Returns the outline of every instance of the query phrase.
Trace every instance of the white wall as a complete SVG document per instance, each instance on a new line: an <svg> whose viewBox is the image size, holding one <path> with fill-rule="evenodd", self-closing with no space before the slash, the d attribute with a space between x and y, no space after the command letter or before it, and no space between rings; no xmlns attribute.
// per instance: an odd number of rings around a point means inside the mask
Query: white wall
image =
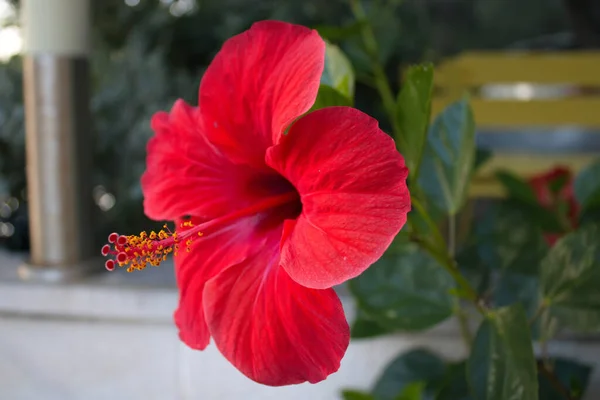
<svg viewBox="0 0 600 400"><path fill-rule="evenodd" d="M398 352L415 343L406 339L389 338L381 340L355 343L351 346L338 373L318 385L305 384L291 387L273 388L257 385L243 376L227 362L213 346L203 352L192 351L178 342L174 328L170 326L101 322L65 321L16 318L1 318L0 323L0 399L5 400L146 400L189 399L308 400L335 400L342 387L368 388L383 365ZM447 339L444 347L438 345L448 356L456 356L461 344L453 339Z"/></svg>
<svg viewBox="0 0 600 400"><path fill-rule="evenodd" d="M279 388L261 386L250 381L229 364L212 345L204 352L192 351L179 342L171 317L178 296L173 288L137 287L130 282L111 274L82 283L67 285L51 285L22 283L10 276L0 259L0 400L235 400L337 400L342 388L368 389L386 364L400 352L416 346L425 346L449 358L463 357L463 346L453 324L447 324L431 332L415 335L405 335L352 342L339 371L321 383ZM576 357L583 361L599 363L600 359L600 342L563 342L551 348L553 353ZM588 393L586 400L600 399L600 367L593 377L594 390ZM352 304L346 299L345 303L350 319L353 313Z"/></svg>

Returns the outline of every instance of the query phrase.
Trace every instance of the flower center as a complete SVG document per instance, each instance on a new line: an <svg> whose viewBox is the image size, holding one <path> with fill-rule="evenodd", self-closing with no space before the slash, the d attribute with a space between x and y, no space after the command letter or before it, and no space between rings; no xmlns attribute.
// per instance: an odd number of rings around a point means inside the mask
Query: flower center
<svg viewBox="0 0 600 400"><path fill-rule="evenodd" d="M103 256L110 256L114 257L105 262L106 269L110 271L114 270L116 266L127 267L127 272L146 269L146 265L157 266L172 253L176 256L182 250L189 252L193 243L201 238L238 219L254 215L264 211L298 201L300 197L296 191L292 191L280 195L269 197L250 206L203 223L195 226L191 221L185 221L180 224L180 230L175 232L171 231L166 224L159 232L152 231L148 234L145 230L138 235L120 235L112 232L108 237L108 243L103 246L101 252Z"/></svg>

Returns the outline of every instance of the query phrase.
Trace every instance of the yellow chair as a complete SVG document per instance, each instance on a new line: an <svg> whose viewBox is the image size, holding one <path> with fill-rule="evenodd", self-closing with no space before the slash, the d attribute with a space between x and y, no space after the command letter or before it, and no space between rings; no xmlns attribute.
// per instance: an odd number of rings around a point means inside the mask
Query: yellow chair
<svg viewBox="0 0 600 400"><path fill-rule="evenodd" d="M586 133L595 135L600 134L600 52L469 52L443 62L436 68L435 82L436 88L432 106L432 116L436 115L447 105L468 91L471 95L473 111L479 131L493 130L506 135L515 134L524 130L535 130L536 134L543 135L562 127L576 127ZM471 195L481 197L494 197L503 195L502 189L495 180L493 174L499 167L508 170L525 178L553 167L558 164L568 166L577 172L600 155L596 152L556 152L543 154L528 150L516 152L495 152L494 157L478 172L471 189ZM502 96L502 90L511 92L510 97ZM496 96L485 96L495 90Z"/></svg>

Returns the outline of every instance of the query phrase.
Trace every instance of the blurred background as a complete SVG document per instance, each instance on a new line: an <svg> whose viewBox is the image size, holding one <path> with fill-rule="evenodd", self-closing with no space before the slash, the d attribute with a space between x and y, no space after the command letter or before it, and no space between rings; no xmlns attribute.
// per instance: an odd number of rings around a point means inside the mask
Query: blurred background
<svg viewBox="0 0 600 400"><path fill-rule="evenodd" d="M47 284L40 278L33 287L24 283L19 268L31 250L26 175L24 78L35 79L24 70L24 29L21 22L22 4L16 0L0 0L0 400L39 399L335 399L342 386L369 386L380 368L389 360L389 354L425 341L450 357L460 355L460 341L446 327L428 337L385 338L353 344L340 373L321 385L276 389L261 388L245 380L212 349L204 353L192 353L179 344L169 318L177 300L170 267L129 278L123 274L88 278L72 283ZM152 133L148 121L155 111L169 109L177 97L195 103L201 75L224 41L259 20L277 19L314 27L325 38L340 45L353 63L357 80L355 106L379 119L386 130L385 111L371 79L368 58L357 33L359 29L346 0L90 0L89 42L88 67L90 120L86 127L84 143L89 149L89 166L83 179L84 199L94 204L84 228L92 249L99 249L109 232L136 232L154 226L143 214L139 178L144 169L145 145ZM404 70L411 64L429 61L439 64L445 90L464 90L455 70L462 69L467 76L476 76L479 68L494 72L496 61L516 52L563 54L587 52L581 68L600 72L600 65L585 60L600 60L600 1L592 0L364 0L364 5L379 45L379 59L394 90L400 87ZM592 101L556 117L552 112L533 113L529 117L510 113L511 108L491 111L485 103L473 107L479 124L478 147L506 155L495 158L494 165L519 160L510 166L521 176L535 173L558 162L579 169L590 154L600 151L597 135L600 119ZM567 81L532 83L525 79L545 73L537 60L514 67L524 75L524 82L482 81L467 89L483 101L498 99L534 100L596 95L599 89ZM494 198L498 191L484 171L472 195ZM577 343L563 348L568 353L589 351ZM437 112L446 103L443 92Z"/></svg>
<svg viewBox="0 0 600 400"><path fill-rule="evenodd" d="M102 239L111 231L137 230L149 224L143 215L139 177L144 168L145 144L151 133L148 122L154 111L169 109L176 97L195 102L202 72L227 38L246 29L256 20L279 19L317 28L325 38L341 43L356 69L357 81L356 107L384 121L383 109L376 91L368 80L368 62L346 0L288 0L259 1L229 0L104 0L92 3L91 97L93 157L92 183L97 217L93 230ZM493 50L499 53L519 49L565 51L597 47L600 43L600 3L591 0L402 0L367 1L370 19L374 22L381 60L392 84L398 88L404 68L412 63L443 60L471 50ZM19 1L1 0L0 5L0 166L0 194L3 206L0 210L0 244L8 249L20 251L28 249L25 168L23 82L21 52L23 39L19 24ZM595 145L593 135L573 135L573 129L565 136L558 130L552 138L535 141L537 135L512 136L508 139L491 135L483 140L485 146L511 148L536 145L550 151L565 147L583 148ZM530 85L489 85L483 89L489 97L556 96L571 89L562 85L546 85L540 88Z"/></svg>

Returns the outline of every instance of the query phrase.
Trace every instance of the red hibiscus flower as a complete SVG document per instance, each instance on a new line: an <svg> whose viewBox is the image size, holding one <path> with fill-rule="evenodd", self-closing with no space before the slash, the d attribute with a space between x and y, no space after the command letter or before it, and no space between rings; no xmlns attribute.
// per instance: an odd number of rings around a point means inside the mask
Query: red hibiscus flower
<svg viewBox="0 0 600 400"><path fill-rule="evenodd" d="M391 138L379 129L376 120L351 107L332 107L305 114L314 103L324 65L325 45L317 33L304 27L269 20L254 24L249 30L228 40L207 70L201 82L198 108L177 100L170 113L158 112L151 121L156 134L148 144L147 168L142 178L145 214L156 220L176 220L177 230L131 236L111 235L102 253L114 255L118 264L131 270L144 268L146 264L157 265L170 253L174 253L180 300L175 316L181 340L194 349L205 349L211 336L219 350L240 371L257 382L272 386L321 381L338 369L349 342L349 330L342 306L332 287L360 274L381 256L405 222L411 204L406 183L407 169ZM107 260L107 268L114 269L115 261Z"/></svg>
<svg viewBox="0 0 600 400"><path fill-rule="evenodd" d="M538 201L541 206L552 211L556 212L564 223L566 229L571 229L576 228L579 211L579 206L575 198L573 184L573 176L570 170L564 167L557 167L547 172L534 176L529 181ZM545 235L547 243L552 246L563 234L549 233Z"/></svg>

